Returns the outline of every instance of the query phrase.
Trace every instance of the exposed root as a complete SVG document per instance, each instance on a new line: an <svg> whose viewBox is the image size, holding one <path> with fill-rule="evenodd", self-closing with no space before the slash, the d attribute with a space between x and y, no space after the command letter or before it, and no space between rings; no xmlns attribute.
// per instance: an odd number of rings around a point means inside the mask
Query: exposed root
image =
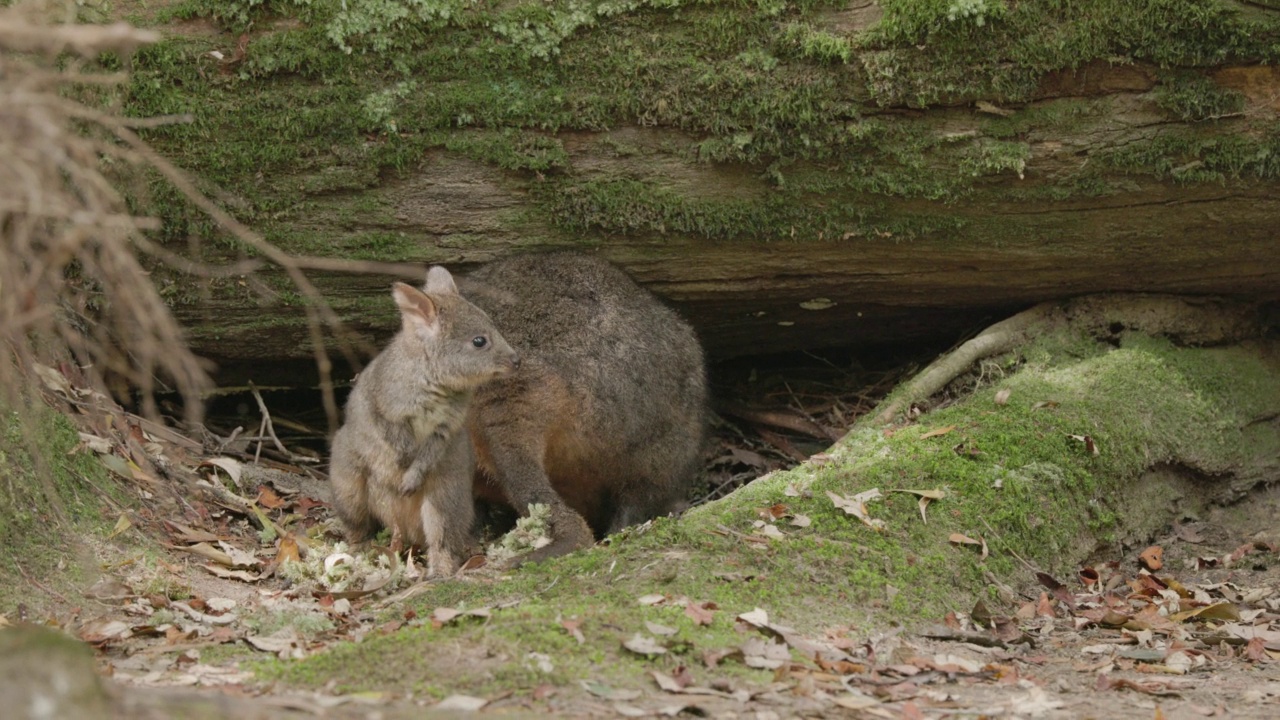
<svg viewBox="0 0 1280 720"><path fill-rule="evenodd" d="M1099 338L1117 338L1125 332L1137 332L1166 337L1185 345L1214 345L1256 336L1261 331L1256 304L1219 299L1137 294L1105 294L1087 296L1060 302L1043 303L995 324L932 363L911 380L881 410L874 419L881 424L894 422L907 406L937 393L979 361L985 358L1009 352L1027 343L1037 336L1069 326Z"/></svg>

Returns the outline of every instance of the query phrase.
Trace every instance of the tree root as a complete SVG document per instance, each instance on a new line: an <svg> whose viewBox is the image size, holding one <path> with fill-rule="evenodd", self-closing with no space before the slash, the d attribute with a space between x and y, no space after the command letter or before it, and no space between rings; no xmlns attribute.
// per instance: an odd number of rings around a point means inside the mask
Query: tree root
<svg viewBox="0 0 1280 720"><path fill-rule="evenodd" d="M1224 299L1138 294L1107 294L1086 296L1060 302L1043 303L995 324L932 363L908 382L876 416L875 422L881 424L893 423L905 408L940 391L979 360L1011 351L1038 336L1068 327L1101 339L1117 339L1127 331L1167 337L1180 345L1219 345L1259 336L1262 328L1258 304Z"/></svg>

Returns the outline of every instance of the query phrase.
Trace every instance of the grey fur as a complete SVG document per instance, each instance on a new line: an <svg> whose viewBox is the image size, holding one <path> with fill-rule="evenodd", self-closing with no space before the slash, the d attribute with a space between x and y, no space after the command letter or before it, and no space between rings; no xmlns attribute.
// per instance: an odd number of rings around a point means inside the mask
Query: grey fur
<svg viewBox="0 0 1280 720"><path fill-rule="evenodd" d="M705 444L708 408L703 352L690 325L607 261L578 253L514 256L489 264L460 281L462 292L493 319L523 360L517 372L477 388L470 421L479 468L477 488L481 495L502 496L524 515L530 503L550 504L553 542L524 559L534 560L558 555L592 543L594 534L601 535L683 508Z"/></svg>
<svg viewBox="0 0 1280 720"><path fill-rule="evenodd" d="M469 543L474 511L472 488L475 458L465 424L475 388L518 367L518 358L486 314L459 295L451 275L444 268L432 267L423 292L402 283L393 285L393 296L402 314L402 329L360 375L346 405L344 426L333 437L330 475L334 491L334 506L352 542L366 541L380 526L392 528L395 545L404 542L426 548L431 575L452 575ZM477 348L475 338L486 338Z"/></svg>

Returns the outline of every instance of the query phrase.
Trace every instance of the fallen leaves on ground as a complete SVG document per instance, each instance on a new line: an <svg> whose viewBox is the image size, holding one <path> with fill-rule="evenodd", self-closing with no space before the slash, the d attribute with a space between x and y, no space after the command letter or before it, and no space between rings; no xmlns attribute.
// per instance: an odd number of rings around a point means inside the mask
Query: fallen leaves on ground
<svg viewBox="0 0 1280 720"><path fill-rule="evenodd" d="M857 494L851 498L830 491L826 493L836 507L857 518L870 527L878 531L883 531L886 527L886 522L880 519L871 518L865 504L872 500L883 498L881 491L877 487Z"/></svg>

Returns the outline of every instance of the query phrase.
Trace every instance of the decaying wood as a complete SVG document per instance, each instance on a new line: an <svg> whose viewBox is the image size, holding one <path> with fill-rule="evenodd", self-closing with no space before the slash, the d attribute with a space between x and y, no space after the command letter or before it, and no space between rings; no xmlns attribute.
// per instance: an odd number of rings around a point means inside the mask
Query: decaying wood
<svg viewBox="0 0 1280 720"><path fill-rule="evenodd" d="M905 408L940 391L981 359L1011 351L1040 335L1062 330L1066 326L1098 338L1117 337L1127 330L1167 337L1186 345L1215 345L1257 336L1261 332L1257 304L1215 299L1191 299L1168 296L1138 295L1102 295L1084 297L1061 303L1043 303L995 324L932 363L902 387L895 399L885 405L875 419L881 423L893 422Z"/></svg>

